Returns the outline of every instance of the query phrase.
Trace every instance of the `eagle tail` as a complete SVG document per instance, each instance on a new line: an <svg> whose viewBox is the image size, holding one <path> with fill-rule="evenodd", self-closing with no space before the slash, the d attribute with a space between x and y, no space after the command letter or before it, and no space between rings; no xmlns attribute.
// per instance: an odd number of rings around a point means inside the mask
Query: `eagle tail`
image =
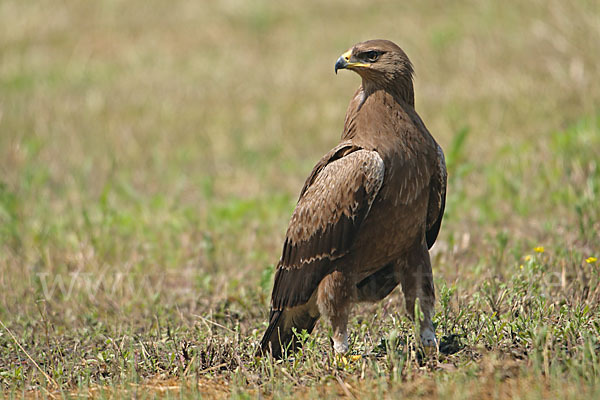
<svg viewBox="0 0 600 400"><path fill-rule="evenodd" d="M261 356L271 353L274 359L281 359L287 354L292 354L301 347L301 342L298 337L294 334L294 328L298 333L305 329L310 335L319 317L311 316L306 307L296 307L292 309L278 310L272 310L269 318L270 322L262 339L256 355Z"/></svg>

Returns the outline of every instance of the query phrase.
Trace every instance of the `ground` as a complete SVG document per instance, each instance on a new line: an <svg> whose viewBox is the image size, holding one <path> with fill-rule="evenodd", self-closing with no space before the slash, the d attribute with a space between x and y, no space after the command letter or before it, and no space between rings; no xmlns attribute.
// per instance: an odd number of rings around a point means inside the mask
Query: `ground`
<svg viewBox="0 0 600 400"><path fill-rule="evenodd" d="M0 393L12 397L222 397L389 398L401 395L408 398L593 398L600 395L600 62L600 6L597 1L411 2L307 1L287 4L264 1L37 1L3 0L0 11ZM319 323L300 354L284 362L253 358L254 351L266 325L273 267L279 257L287 223L302 184L315 162L339 141L346 106L360 81L353 72L332 73L336 58L355 42L373 38L389 38L402 46L415 64L416 109L446 152L449 174L447 210L438 241L432 250L437 299L435 322L441 342L440 355L421 355L415 348L414 327L403 313L403 300L399 288L381 303L356 307L350 325L352 354L340 359L332 355L327 324Z"/></svg>

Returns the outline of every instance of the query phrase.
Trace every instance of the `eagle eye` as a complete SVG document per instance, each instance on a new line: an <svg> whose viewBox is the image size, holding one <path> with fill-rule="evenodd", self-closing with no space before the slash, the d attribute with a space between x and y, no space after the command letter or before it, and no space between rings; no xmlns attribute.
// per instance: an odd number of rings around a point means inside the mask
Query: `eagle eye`
<svg viewBox="0 0 600 400"><path fill-rule="evenodd" d="M371 51L367 51L362 53L360 57L369 62L375 62L379 58L380 54L378 51L372 50Z"/></svg>

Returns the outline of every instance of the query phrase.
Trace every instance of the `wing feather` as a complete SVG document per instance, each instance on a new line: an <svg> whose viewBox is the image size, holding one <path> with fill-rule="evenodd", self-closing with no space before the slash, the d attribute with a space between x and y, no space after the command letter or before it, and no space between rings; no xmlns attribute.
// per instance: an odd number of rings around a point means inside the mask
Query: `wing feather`
<svg viewBox="0 0 600 400"><path fill-rule="evenodd" d="M306 182L290 221L283 248L282 255L277 268L272 296L272 310L278 310L306 303L322 279L332 270L333 261L347 254L382 185L385 171L384 162L377 152L363 149L344 141L324 157L315 167Z"/></svg>
<svg viewBox="0 0 600 400"><path fill-rule="evenodd" d="M444 155L441 146L437 145L438 166L437 170L432 176L430 187L430 192L428 208L426 237L426 241L429 249L432 247L436 240L440 229L444 213L445 206L447 179L447 174Z"/></svg>

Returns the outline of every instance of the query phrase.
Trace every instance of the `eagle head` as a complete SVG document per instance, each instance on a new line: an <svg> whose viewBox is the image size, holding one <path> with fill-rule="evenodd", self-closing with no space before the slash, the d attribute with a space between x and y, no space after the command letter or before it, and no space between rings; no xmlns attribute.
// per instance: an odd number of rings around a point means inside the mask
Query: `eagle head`
<svg viewBox="0 0 600 400"><path fill-rule="evenodd" d="M413 95L413 66L406 54L399 46L388 40L377 39L363 42L356 44L339 57L335 65L335 70L336 74L339 69L349 69L359 74L363 81L363 88L370 90L384 89L399 93L405 94L406 100L412 103L414 100L410 99Z"/></svg>

